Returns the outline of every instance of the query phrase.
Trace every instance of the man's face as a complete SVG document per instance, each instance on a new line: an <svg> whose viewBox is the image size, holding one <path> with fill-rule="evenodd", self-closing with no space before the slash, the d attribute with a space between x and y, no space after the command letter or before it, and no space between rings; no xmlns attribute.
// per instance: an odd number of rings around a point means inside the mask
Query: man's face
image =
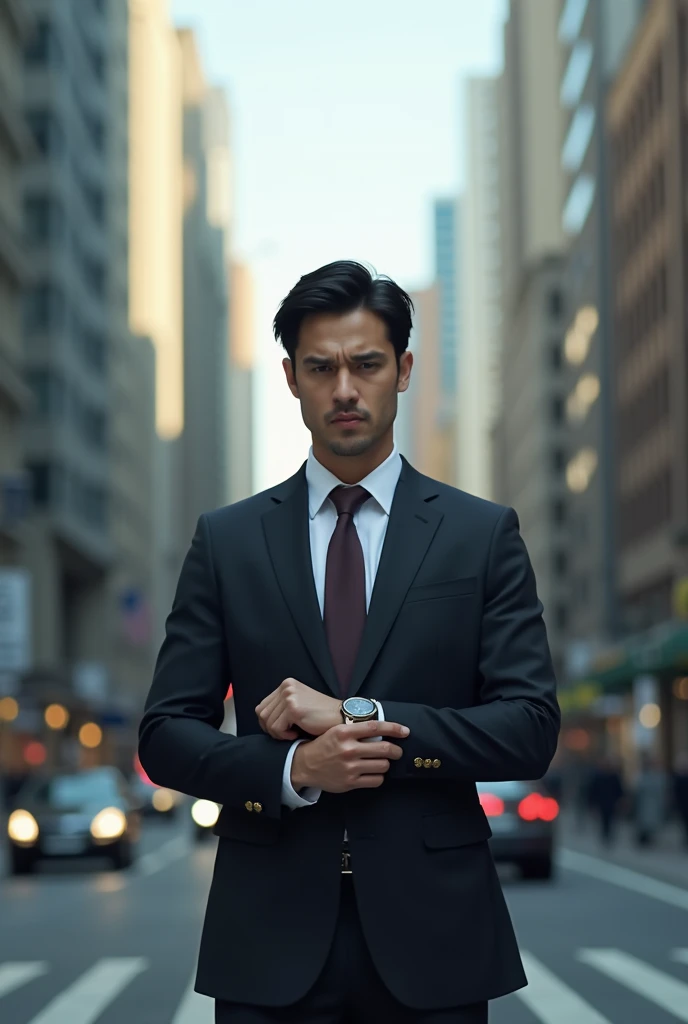
<svg viewBox="0 0 688 1024"><path fill-rule="evenodd" d="M369 310L360 309L346 314L315 314L306 318L301 326L294 367L288 358L283 363L290 390L300 401L304 423L312 434L314 453L329 451L336 456L359 456L390 438L397 409L397 395L408 388L413 356L407 352L403 353L398 371L394 347L388 339L385 322Z"/></svg>

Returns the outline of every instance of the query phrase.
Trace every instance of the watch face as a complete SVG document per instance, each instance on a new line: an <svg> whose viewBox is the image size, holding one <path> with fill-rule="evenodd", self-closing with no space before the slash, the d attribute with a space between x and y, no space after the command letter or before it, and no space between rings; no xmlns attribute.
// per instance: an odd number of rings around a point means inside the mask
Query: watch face
<svg viewBox="0 0 688 1024"><path fill-rule="evenodd" d="M360 717L368 715L375 711L375 705L370 699L359 697L347 698L343 703L345 713L354 717Z"/></svg>

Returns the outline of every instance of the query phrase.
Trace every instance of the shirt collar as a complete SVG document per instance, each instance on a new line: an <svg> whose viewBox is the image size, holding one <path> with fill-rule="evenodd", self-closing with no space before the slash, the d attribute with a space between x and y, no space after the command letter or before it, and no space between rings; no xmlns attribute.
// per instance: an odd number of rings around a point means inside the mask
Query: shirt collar
<svg viewBox="0 0 688 1024"><path fill-rule="evenodd" d="M371 495L389 517L394 494L402 468L401 457L395 444L392 451L385 461L359 482ZM310 448L306 468L309 501L309 515L312 520L320 510L333 488L344 484L315 458L312 447Z"/></svg>

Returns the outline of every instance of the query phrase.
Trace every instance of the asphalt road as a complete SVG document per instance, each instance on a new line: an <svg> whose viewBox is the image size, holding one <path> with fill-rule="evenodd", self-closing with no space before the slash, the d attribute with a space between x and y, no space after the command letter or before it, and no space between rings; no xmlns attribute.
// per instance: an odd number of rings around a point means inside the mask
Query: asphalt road
<svg viewBox="0 0 688 1024"><path fill-rule="evenodd" d="M123 873L67 865L40 871L34 878L0 880L0 1024L212 1024L212 1002L190 992L202 919L213 863L215 841L195 847L185 822L174 825L154 823L146 827L137 868ZM525 883L505 876L505 888L520 940L530 984L524 992L492 1004L491 1024L665 1024L688 1020L688 890L644 874L612 866L591 855L561 851L562 866L554 883Z"/></svg>

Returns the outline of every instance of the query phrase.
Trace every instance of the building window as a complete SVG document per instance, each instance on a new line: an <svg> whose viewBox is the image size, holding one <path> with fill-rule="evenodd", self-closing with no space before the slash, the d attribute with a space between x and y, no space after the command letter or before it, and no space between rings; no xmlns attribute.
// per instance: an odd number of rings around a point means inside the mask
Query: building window
<svg viewBox="0 0 688 1024"><path fill-rule="evenodd" d="M566 464L566 456L564 452L561 448L555 448L552 453L552 462L555 473L561 473L564 471Z"/></svg>
<svg viewBox="0 0 688 1024"><path fill-rule="evenodd" d="M577 110L571 121L562 152L562 165L566 171L572 174L578 171L584 160L593 134L596 118L594 108L589 104L582 104Z"/></svg>
<svg viewBox="0 0 688 1024"><path fill-rule="evenodd" d="M25 236L28 242L33 244L60 238L63 232L64 220L61 207L58 203L43 196L28 196L24 203L24 216Z"/></svg>
<svg viewBox="0 0 688 1024"><path fill-rule="evenodd" d="M566 521L567 517L566 512L566 504L563 498L556 498L552 504L552 520L555 525L563 525Z"/></svg>
<svg viewBox="0 0 688 1024"><path fill-rule="evenodd" d="M571 45L578 37L580 33L588 6L588 0L566 0L562 12L559 24L559 37L562 43L566 45Z"/></svg>
<svg viewBox="0 0 688 1024"><path fill-rule="evenodd" d="M572 109L578 104L586 84L592 63L593 55L593 45L588 39L578 39L571 52L568 64L562 82L560 93L560 101L565 108Z"/></svg>
<svg viewBox="0 0 688 1024"><path fill-rule="evenodd" d="M29 464L28 467L32 482L32 495L34 504L38 507L43 507L47 506L50 500L50 467L48 463L41 462Z"/></svg>
<svg viewBox="0 0 688 1024"><path fill-rule="evenodd" d="M59 328L63 324L65 310L63 295L56 287L48 284L40 284L27 291L24 300L24 319L26 331L30 333Z"/></svg>
<svg viewBox="0 0 688 1024"><path fill-rule="evenodd" d="M551 417L554 425L559 425L563 423L564 419L564 402L561 396L556 396L552 399L551 406Z"/></svg>
<svg viewBox="0 0 688 1024"><path fill-rule="evenodd" d="M560 631L565 631L568 624L568 610L566 606L562 604L557 604L555 607L555 620L556 628Z"/></svg>
<svg viewBox="0 0 688 1024"><path fill-rule="evenodd" d="M560 341L556 341L551 344L550 351L551 368L556 371L561 370L563 358L562 357L562 347Z"/></svg>
<svg viewBox="0 0 688 1024"><path fill-rule="evenodd" d="M546 303L548 315L553 319L557 319L562 316L564 309L563 295L561 289L554 287L548 290L546 298Z"/></svg>
<svg viewBox="0 0 688 1024"><path fill-rule="evenodd" d="M596 189L595 179L589 173L581 173L574 183L565 204L562 219L564 230L570 235L575 235L580 233L585 225L593 203Z"/></svg>
<svg viewBox="0 0 688 1024"><path fill-rule="evenodd" d="M57 155L63 151L64 136L61 128L57 120L49 111L41 110L27 111L27 123L38 149L45 155Z"/></svg>
<svg viewBox="0 0 688 1024"><path fill-rule="evenodd" d="M553 559L553 570L555 577L560 578L564 577L566 575L568 567L568 561L566 552L562 550L558 550L554 552Z"/></svg>
<svg viewBox="0 0 688 1024"><path fill-rule="evenodd" d="M24 58L27 66L44 66L50 64L56 64L60 62L61 54L57 37L54 27L46 18L40 18L33 22L33 30L24 51Z"/></svg>

